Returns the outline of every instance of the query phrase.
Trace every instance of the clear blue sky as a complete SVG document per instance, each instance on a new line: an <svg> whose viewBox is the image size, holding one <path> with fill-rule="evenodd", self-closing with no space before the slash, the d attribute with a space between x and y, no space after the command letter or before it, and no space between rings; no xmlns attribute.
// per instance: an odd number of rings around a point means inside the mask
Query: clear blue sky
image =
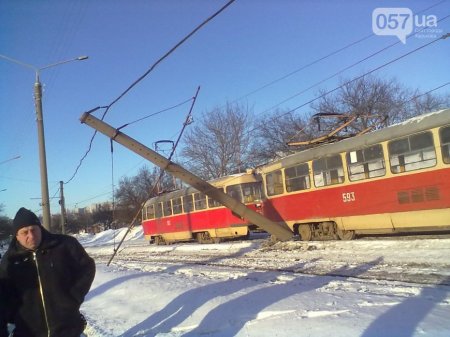
<svg viewBox="0 0 450 337"><path fill-rule="evenodd" d="M205 26L164 61L110 110L105 121L116 127L179 103L193 96L199 84L201 89L194 111L194 121L204 111L243 97L239 102L251 106L256 116L261 116L274 106L283 109L292 109L316 97L320 88L333 89L338 85L338 77L283 103L288 98L388 45L398 41L397 37L375 35L329 58L249 95L253 91L355 41L372 34L372 11L378 7L408 7L414 14L434 4L439 4L420 15L435 15L438 20L450 14L449 1L350 1L238 0ZM107 1L41 0L0 0L0 54L40 67L82 55L90 56L86 61L69 63L45 70L40 75L44 87L43 104L50 197L58 196L59 180L66 182L71 178L89 143L94 130L78 121L82 113L95 107L109 104L156 61L195 27L227 2L206 0ZM24 206L40 213L40 185L39 162L33 94L34 70L0 59L0 201L7 216L13 217L19 207ZM64 187L67 208L81 207L111 199L112 177L109 139L100 134L95 137L92 149L74 179ZM449 81L450 69L450 38L433 44L375 73L384 78L394 77L401 83L425 92ZM189 108L187 104L126 128L122 131L151 147L160 139L176 139ZM341 74L347 78L360 75L433 40L428 37L410 37L405 44L401 43ZM116 144L114 158L114 184L123 176L134 176L145 163L143 159ZM439 36L450 31L450 18L437 25ZM59 213L58 198L51 200L51 213ZM295 112L309 113L307 105ZM436 93L449 92L449 86Z"/></svg>

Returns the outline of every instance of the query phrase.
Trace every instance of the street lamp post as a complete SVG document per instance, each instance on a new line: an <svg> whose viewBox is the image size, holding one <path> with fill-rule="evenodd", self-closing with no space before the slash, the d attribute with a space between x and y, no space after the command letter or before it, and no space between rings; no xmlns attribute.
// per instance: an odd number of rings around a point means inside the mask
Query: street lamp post
<svg viewBox="0 0 450 337"><path fill-rule="evenodd" d="M43 227L50 231L50 222L51 218L49 197L48 182L46 157L45 144L44 127L42 107L42 86L40 80L40 72L43 70L66 63L74 61L86 60L89 56L83 56L55 63L39 68L32 65L11 58L4 55L0 54L0 58L2 58L9 61L34 70L35 72L34 96L35 104L36 118L38 134L39 155L40 161L41 189L41 196L42 200L41 202L43 217Z"/></svg>

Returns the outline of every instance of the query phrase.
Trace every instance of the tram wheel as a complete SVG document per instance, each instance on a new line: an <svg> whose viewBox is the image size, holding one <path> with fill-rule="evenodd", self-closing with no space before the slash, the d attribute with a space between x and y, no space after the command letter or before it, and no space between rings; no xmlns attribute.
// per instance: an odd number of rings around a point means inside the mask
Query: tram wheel
<svg viewBox="0 0 450 337"><path fill-rule="evenodd" d="M167 244L163 237L161 236L156 236L154 239L154 243L157 245L163 245Z"/></svg>
<svg viewBox="0 0 450 337"><path fill-rule="evenodd" d="M346 230L342 230L338 229L337 232L337 236L338 234L339 239L344 240L352 240L354 239L356 235L355 236L355 231L351 230L347 231Z"/></svg>
<svg viewBox="0 0 450 337"><path fill-rule="evenodd" d="M311 241L312 237L312 235L311 226L307 224L304 224L299 226L299 234L302 241Z"/></svg>
<svg viewBox="0 0 450 337"><path fill-rule="evenodd" d="M204 244L213 243L213 239L211 237L208 232L199 232L201 233L197 233L197 240L200 244Z"/></svg>

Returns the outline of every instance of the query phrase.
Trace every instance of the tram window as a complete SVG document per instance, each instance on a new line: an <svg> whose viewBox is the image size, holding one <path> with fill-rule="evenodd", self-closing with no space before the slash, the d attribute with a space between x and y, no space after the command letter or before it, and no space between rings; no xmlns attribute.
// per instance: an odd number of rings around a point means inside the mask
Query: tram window
<svg viewBox="0 0 450 337"><path fill-rule="evenodd" d="M201 210L206 209L207 206L206 201L206 195L200 193L196 193L195 192L194 197L195 210Z"/></svg>
<svg viewBox="0 0 450 337"><path fill-rule="evenodd" d="M211 208L220 207L221 205L220 203L209 197L208 198L208 207Z"/></svg>
<svg viewBox="0 0 450 337"><path fill-rule="evenodd" d="M261 182L254 182L250 183L242 183L241 185L244 203L255 202L253 201L261 200L262 198L262 186Z"/></svg>
<svg viewBox="0 0 450 337"><path fill-rule="evenodd" d="M346 157L348 167L349 177L350 181L355 181L377 177L385 175L386 171L384 158L383 151L381 144L377 144L363 149L347 152Z"/></svg>
<svg viewBox="0 0 450 337"><path fill-rule="evenodd" d="M155 217L155 215L154 204L151 204L146 207L146 215L145 219L154 219Z"/></svg>
<svg viewBox="0 0 450 337"><path fill-rule="evenodd" d="M222 204L221 204L210 197L209 196L207 197L208 203L208 207L210 208L214 208L222 206ZM219 188L219 186L217 189L223 192L223 188Z"/></svg>
<svg viewBox="0 0 450 337"><path fill-rule="evenodd" d="M183 204L184 212L188 213L193 211L194 210L193 203L193 199L191 194L184 196L183 197Z"/></svg>
<svg viewBox="0 0 450 337"><path fill-rule="evenodd" d="M162 208L162 203L158 202L159 203L155 204L155 214L156 218L161 218L163 217Z"/></svg>
<svg viewBox="0 0 450 337"><path fill-rule="evenodd" d="M448 126L440 129L439 133L440 135L441 150L442 154L443 162L447 164L450 164L450 126Z"/></svg>
<svg viewBox="0 0 450 337"><path fill-rule="evenodd" d="M269 196L281 194L283 193L283 187L282 174L281 170L277 170L266 175L266 183L267 193Z"/></svg>
<svg viewBox="0 0 450 337"><path fill-rule="evenodd" d="M240 202L242 202L242 194L241 185L239 184L235 185L231 185L226 187L226 194L227 194Z"/></svg>
<svg viewBox="0 0 450 337"><path fill-rule="evenodd" d="M172 202L173 214L178 214L182 213L182 206L181 197L176 198L172 199Z"/></svg>
<svg viewBox="0 0 450 337"><path fill-rule="evenodd" d="M291 192L301 190L310 189L310 183L309 168L307 163L303 163L303 164L285 169L285 180L286 188L287 192Z"/></svg>
<svg viewBox="0 0 450 337"><path fill-rule="evenodd" d="M164 202L163 203L163 212L164 216L171 216L172 214L172 210L171 201L169 200Z"/></svg>
<svg viewBox="0 0 450 337"><path fill-rule="evenodd" d="M341 156L338 154L333 156L321 158L313 161L312 165L313 169L314 181L316 187L326 186L331 185L342 183L344 182L344 174L342 160Z"/></svg>
<svg viewBox="0 0 450 337"><path fill-rule="evenodd" d="M422 133L413 135L400 139L392 141L388 143L391 171L394 173L400 173L431 167L436 165L436 155L431 131Z"/></svg>

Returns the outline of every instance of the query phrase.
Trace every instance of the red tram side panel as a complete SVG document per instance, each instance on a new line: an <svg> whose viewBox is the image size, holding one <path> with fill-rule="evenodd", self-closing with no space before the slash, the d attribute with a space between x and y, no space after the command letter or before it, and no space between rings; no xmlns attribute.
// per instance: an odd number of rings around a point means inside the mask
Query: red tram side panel
<svg viewBox="0 0 450 337"><path fill-rule="evenodd" d="M195 240L201 243L219 242L223 239L228 239L247 236L252 225L245 220L233 214L230 210L226 208L192 188L187 188L150 199L144 207L142 224L146 239L157 244L169 243L173 242ZM220 178L210 182L213 186L223 189L227 193L256 211L261 207L262 197L262 186L260 178L252 173L244 173Z"/></svg>
<svg viewBox="0 0 450 337"><path fill-rule="evenodd" d="M357 234L402 232L409 231L440 231L450 229L450 109L414 118L401 124L333 144L327 145L297 153L260 168L267 198L264 204L264 215L275 221L286 224L304 240L319 239L351 239Z"/></svg>

